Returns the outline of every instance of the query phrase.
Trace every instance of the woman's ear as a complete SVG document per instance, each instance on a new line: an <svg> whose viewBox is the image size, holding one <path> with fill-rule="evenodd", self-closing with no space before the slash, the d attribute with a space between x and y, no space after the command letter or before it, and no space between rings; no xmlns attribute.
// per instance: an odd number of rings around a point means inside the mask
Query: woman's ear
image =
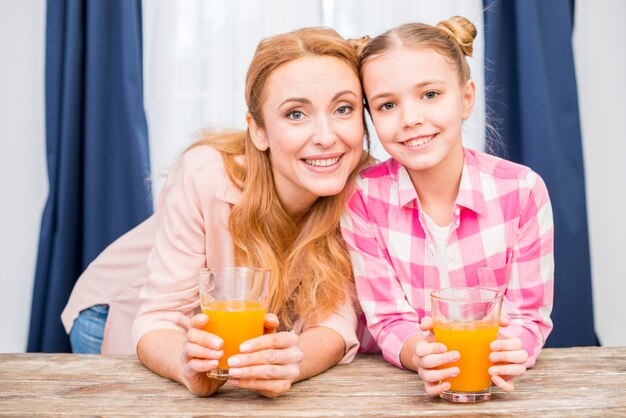
<svg viewBox="0 0 626 418"><path fill-rule="evenodd" d="M466 83L464 87L463 96L462 120L467 120L471 114L473 107L476 91L476 87L474 81L470 79Z"/></svg>
<svg viewBox="0 0 626 418"><path fill-rule="evenodd" d="M246 112L246 120L252 141L257 149L261 151L265 151L268 149L269 145L265 131L263 128L259 127L250 112Z"/></svg>

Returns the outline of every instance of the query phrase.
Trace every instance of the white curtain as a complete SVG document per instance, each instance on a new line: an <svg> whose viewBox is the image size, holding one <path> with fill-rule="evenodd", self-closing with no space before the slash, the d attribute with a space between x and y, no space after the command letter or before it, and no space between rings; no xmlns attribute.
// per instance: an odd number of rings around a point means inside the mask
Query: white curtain
<svg viewBox="0 0 626 418"><path fill-rule="evenodd" d="M465 16L475 23L479 31L475 46L474 58L470 59L472 74L477 84L478 95L473 117L465 124L464 139L466 146L482 149L484 141L484 96L482 20L482 2L478 0L441 0L436 2L425 0L314 0L297 2L284 0L143 0L145 104L148 121L155 197L162 186L165 169L194 139L202 127L245 128L244 84L246 71L258 42L267 36L303 27L324 25L332 27L345 37L373 36L402 23L417 21L434 24L453 15ZM372 152L378 159L386 159L387 155L376 139L374 129L370 127L372 135Z"/></svg>

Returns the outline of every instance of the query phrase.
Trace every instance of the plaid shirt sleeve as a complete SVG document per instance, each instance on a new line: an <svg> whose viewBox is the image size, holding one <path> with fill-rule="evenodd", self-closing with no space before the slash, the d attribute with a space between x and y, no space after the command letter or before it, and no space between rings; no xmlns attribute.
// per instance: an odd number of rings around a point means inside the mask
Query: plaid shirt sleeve
<svg viewBox="0 0 626 418"><path fill-rule="evenodd" d="M419 328L420 317L407 300L398 278L392 267L387 251L380 244L377 234L368 221L367 208L360 187L354 193L349 203L347 212L343 215L341 223L343 236L352 259L357 294L370 331L382 351L384 358L401 369L400 354L403 345L408 338L413 335L423 333Z"/></svg>
<svg viewBox="0 0 626 418"><path fill-rule="evenodd" d="M520 218L517 238L511 254L509 277L503 307L510 319L510 325L500 330L501 335L520 338L529 356L527 367L533 366L540 351L553 326L550 316L553 304L554 272L554 230L551 206L546 186L542 179L534 171L529 173L521 190L527 191Z"/></svg>

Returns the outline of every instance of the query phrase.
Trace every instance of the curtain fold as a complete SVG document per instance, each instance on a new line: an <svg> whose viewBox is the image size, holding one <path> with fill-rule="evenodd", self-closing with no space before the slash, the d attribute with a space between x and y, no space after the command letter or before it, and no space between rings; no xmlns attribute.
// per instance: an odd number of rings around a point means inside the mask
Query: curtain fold
<svg viewBox="0 0 626 418"><path fill-rule="evenodd" d="M78 277L86 267L107 245L150 215L152 207L149 183L150 168L147 128L143 105L141 0L116 0L98 1L76 0L48 0L46 23L46 64L45 83L46 141L49 194L42 217L27 350L31 352L62 352L70 350L69 341L60 321L60 314Z"/></svg>
<svg viewBox="0 0 626 418"><path fill-rule="evenodd" d="M485 53L486 83L486 103L504 144L501 156L528 166L539 173L547 184L553 207L555 226L555 301L553 313L554 329L545 346L556 347L597 345L594 327L583 159L572 42L573 16L573 0L517 0L504 1L484 0L486 43Z"/></svg>

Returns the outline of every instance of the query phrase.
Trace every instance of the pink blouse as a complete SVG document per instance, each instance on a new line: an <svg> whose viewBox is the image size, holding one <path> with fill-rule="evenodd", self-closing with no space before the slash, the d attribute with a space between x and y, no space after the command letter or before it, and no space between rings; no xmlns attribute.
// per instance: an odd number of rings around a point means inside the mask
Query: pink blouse
<svg viewBox="0 0 626 418"><path fill-rule="evenodd" d="M106 248L88 267L79 279L61 316L65 329L69 333L77 316L82 310L97 304L109 304L109 313L105 327L102 354L135 354L136 343L147 332L158 329L172 329L186 332L191 316L200 312L197 271L204 266L221 267L234 265L231 237L227 225L231 206L240 200L240 192L226 175L220 153L208 146L199 146L185 153L171 168L164 188L159 197L155 214ZM356 335L357 317L351 302L347 300L322 322L313 325L296 318L292 332L299 333L312 326L322 326L335 330L345 341L345 354L340 363L350 363L360 346Z"/></svg>

